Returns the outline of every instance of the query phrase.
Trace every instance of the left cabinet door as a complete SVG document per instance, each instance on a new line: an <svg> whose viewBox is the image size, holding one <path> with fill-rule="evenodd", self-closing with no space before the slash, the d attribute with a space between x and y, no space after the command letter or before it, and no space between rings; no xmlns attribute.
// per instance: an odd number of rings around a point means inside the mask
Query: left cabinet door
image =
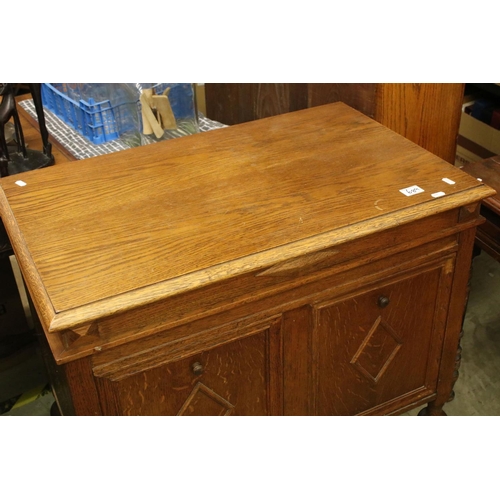
<svg viewBox="0 0 500 500"><path fill-rule="evenodd" d="M113 375L95 378L104 414L113 415L218 416L233 415L269 415L282 413L281 395L279 390L280 382L279 339L280 329L270 326L247 336L175 361L169 362L125 376L121 372L118 377Z"/></svg>

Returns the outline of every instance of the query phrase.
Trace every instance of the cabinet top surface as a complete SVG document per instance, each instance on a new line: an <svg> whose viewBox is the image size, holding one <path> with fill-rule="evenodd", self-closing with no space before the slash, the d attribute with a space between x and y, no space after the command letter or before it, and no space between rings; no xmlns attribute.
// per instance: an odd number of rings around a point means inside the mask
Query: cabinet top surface
<svg viewBox="0 0 500 500"><path fill-rule="evenodd" d="M106 310L108 300L118 310L139 305L249 271L260 270L277 262L339 243L488 197L494 192L475 179L344 104L336 103L108 155L9 177L0 180L0 210L28 284L50 303L55 315L91 304ZM399 190L416 186L423 191L408 197Z"/></svg>

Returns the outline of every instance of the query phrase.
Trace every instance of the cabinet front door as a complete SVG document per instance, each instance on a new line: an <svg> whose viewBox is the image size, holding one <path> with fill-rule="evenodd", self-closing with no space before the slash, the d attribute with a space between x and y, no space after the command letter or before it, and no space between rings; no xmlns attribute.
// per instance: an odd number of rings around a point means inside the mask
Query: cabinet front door
<svg viewBox="0 0 500 500"><path fill-rule="evenodd" d="M316 393L316 413L326 415L353 415L365 412L382 413L393 403L402 398L410 400L419 394L432 393L437 385L438 361L444 330L444 318L442 313L448 297L444 266L425 271L394 282L388 283L336 302L317 304L315 310L314 352L317 364L313 369Z"/></svg>
<svg viewBox="0 0 500 500"><path fill-rule="evenodd" d="M270 368L277 362L279 365L279 324L250 334L244 338L211 348L178 360L164 363L159 366L128 374L111 374L105 377L95 377L104 413L114 415L175 415L196 416L263 415L279 414L282 410L279 389L279 371Z"/></svg>

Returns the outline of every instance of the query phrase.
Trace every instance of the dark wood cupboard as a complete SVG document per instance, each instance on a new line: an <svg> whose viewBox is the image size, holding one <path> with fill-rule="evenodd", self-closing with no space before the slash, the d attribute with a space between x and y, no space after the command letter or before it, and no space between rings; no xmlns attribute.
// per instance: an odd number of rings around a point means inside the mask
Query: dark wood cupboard
<svg viewBox="0 0 500 500"><path fill-rule="evenodd" d="M458 133L465 85L458 83L449 84L429 83L254 83L209 83L205 85L207 114L209 118L231 125L330 103L341 101L393 130L454 165Z"/></svg>

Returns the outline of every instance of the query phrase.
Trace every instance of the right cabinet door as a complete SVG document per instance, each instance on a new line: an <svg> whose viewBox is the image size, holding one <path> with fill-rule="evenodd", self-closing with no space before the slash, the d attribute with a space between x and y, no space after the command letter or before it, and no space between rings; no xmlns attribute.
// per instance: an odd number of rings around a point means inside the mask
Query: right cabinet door
<svg viewBox="0 0 500 500"><path fill-rule="evenodd" d="M435 267L407 273L403 277L385 282L335 301L317 303L312 307L313 321L312 344L312 379L315 396L314 413L321 415L333 415L380 414L389 413L435 392L444 333L453 261L449 258Z"/></svg>

